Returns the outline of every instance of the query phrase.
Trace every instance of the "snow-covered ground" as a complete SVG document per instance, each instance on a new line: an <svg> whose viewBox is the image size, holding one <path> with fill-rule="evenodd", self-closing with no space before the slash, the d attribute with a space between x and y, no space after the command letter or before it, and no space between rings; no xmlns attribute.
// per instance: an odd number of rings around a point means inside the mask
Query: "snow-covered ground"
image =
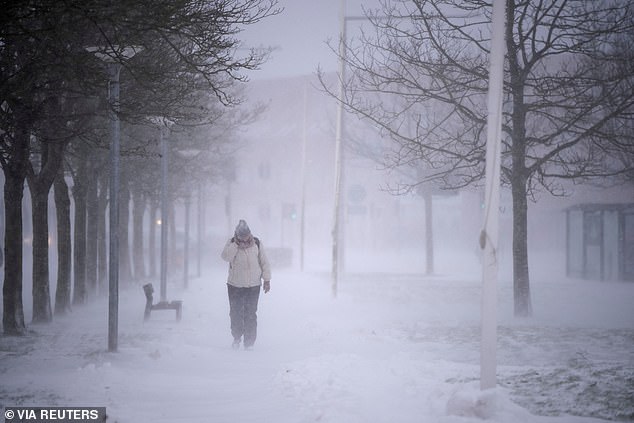
<svg viewBox="0 0 634 423"><path fill-rule="evenodd" d="M276 271L270 293L260 297L258 341L253 351L231 350L224 266L215 266L191 281L188 291L179 290L177 280L168 286L168 298L184 300L183 320L176 323L174 311L154 311L149 322L143 322L144 296L140 286L121 288L119 353L107 353L107 303L104 298L75 309L69 317L57 319L50 325L31 326L27 337L0 337L0 406L106 406L110 422L207 422L212 423L389 422L546 422L563 423L611 420L634 421L634 284L564 280L532 284L535 318L521 320L513 319L511 285L499 284L498 388L485 392L479 392L479 275L460 277L381 274L350 275L340 283L338 298L332 299L328 274Z"/></svg>

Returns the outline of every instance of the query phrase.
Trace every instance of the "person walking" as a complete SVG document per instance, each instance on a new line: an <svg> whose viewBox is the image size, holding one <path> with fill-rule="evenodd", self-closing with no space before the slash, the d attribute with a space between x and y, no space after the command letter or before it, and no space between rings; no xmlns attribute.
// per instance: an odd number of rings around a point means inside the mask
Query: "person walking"
<svg viewBox="0 0 634 423"><path fill-rule="evenodd" d="M246 350L252 349L257 336L257 308L262 282L264 292L268 293L270 289L271 272L270 265L263 246L260 240L253 236L245 220L240 220L235 230L234 236L228 240L221 254L221 258L229 263L227 283L230 310L231 332L233 336L233 348L238 349L242 341Z"/></svg>

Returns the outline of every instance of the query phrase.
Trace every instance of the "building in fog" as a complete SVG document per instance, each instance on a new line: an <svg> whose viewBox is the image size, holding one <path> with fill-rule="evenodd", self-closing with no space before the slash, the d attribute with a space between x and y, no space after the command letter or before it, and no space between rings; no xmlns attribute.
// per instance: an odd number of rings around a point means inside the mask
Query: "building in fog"
<svg viewBox="0 0 634 423"><path fill-rule="evenodd" d="M634 281L634 203L625 204L603 203L585 203L572 206L566 210L566 220L567 246L566 267L567 275L572 277L606 281L625 280Z"/></svg>
<svg viewBox="0 0 634 423"><path fill-rule="evenodd" d="M244 218L268 248L288 250L292 266L298 267L303 252L307 270L329 271L331 261L335 160L335 129L336 103L319 90L315 77L300 77L289 79L262 80L249 83L249 101L267 104L268 108L242 135L241 147L235 157L235 177L230 178L215 196L218 216L213 218L216 233L223 237L232 232L238 219ZM345 266L349 271L395 271L407 273L423 273L425 269L425 209L422 197L414 193L396 196L386 191L394 175L379 169L377 163L347 151L344 169L343 205L346 211L344 224ZM565 278L628 279L632 268L631 247L626 247L618 265L614 262L616 256L605 246L602 271L596 270L591 239L577 228L573 206L582 203L613 204L634 198L634 187L630 185L609 189L570 185L567 197L554 197L546 193L537 193L534 202L529 202L528 242L531 279L549 281ZM460 192L433 196L433 233L436 273L454 272L458 264L471 277L480 278L478 238L482 222L482 191L476 187ZM508 190L502 189L500 208L500 277L503 283L512 281L512 202ZM347 136L376 136L370 129L366 134L356 117L348 115L346 119ZM624 217L623 236L632 238L632 217ZM606 226L605 239L613 234ZM585 272L578 266L584 262Z"/></svg>
<svg viewBox="0 0 634 423"><path fill-rule="evenodd" d="M268 110L243 134L244 144L236 156L236 177L230 188L229 221L245 218L269 247L292 249L293 263L297 266L303 246L307 268L328 269L331 255L335 163L335 124L336 104L316 88L314 76L284 80L258 81L250 85L250 100L268 104ZM348 263L353 267L358 252L372 251L386 256L400 246L420 248L424 247L423 204L420 196L394 196L385 189L385 173L377 169L377 164L346 152L343 203L345 208L344 237Z"/></svg>

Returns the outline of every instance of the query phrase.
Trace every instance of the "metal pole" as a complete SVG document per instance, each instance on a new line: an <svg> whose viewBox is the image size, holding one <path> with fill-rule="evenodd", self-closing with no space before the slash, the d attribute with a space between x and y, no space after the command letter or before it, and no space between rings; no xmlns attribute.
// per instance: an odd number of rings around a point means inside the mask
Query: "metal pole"
<svg viewBox="0 0 634 423"><path fill-rule="evenodd" d="M345 57L346 21L345 16L346 0L341 0L340 28L339 51L339 92L340 100L338 105L336 127L335 154L335 197L334 206L332 256L332 293L333 297L337 297L339 272L341 267L340 261L342 247L341 243L342 239L341 233L342 219L342 198L343 148L342 138L343 128L343 116L344 110L343 106L345 69Z"/></svg>
<svg viewBox="0 0 634 423"><path fill-rule="evenodd" d="M168 271L167 260L168 222L169 224L168 213L168 154L167 141L164 132L164 123L161 123L160 128L161 158L161 240L160 263L160 302L166 302L167 269Z"/></svg>
<svg viewBox="0 0 634 423"><path fill-rule="evenodd" d="M199 181L198 186L198 200L197 207L198 211L197 222L197 277L201 277L201 270L202 248L203 226L203 198L202 185Z"/></svg>
<svg viewBox="0 0 634 423"><path fill-rule="evenodd" d="M432 275L434 272L434 260L433 237L433 197L431 192L431 188L427 188L423 194L425 206L425 217L426 257L426 275Z"/></svg>
<svg viewBox="0 0 634 423"><path fill-rule="evenodd" d="M484 227L481 233L480 242L481 246L484 250L483 259L483 277L481 323L481 379L480 386L482 390L494 388L496 384L497 300L498 260L498 235L501 141L502 108L503 90L505 39L505 0L494 0L493 6L489 80L487 133L485 206Z"/></svg>
<svg viewBox="0 0 634 423"><path fill-rule="evenodd" d="M308 81L306 81L304 87L304 109L302 143L302 183L300 228L300 271L304 272L305 242L305 217L306 191L307 145L307 101L308 91L307 87Z"/></svg>
<svg viewBox="0 0 634 423"><path fill-rule="evenodd" d="M109 195L110 199L109 218L109 296L108 329L108 350L115 353L118 348L118 301L119 255L119 205L118 196L120 171L119 167L120 143L120 123L118 114L120 107L119 99L120 91L119 78L121 67L120 63L110 64L111 77L110 86L111 118L112 128L112 145L110 151L110 157L111 165Z"/></svg>
<svg viewBox="0 0 634 423"><path fill-rule="evenodd" d="M185 223L184 246L184 255L183 284L185 289L189 288L188 287L189 265L189 242L190 220L190 208L191 200L189 192L185 198Z"/></svg>

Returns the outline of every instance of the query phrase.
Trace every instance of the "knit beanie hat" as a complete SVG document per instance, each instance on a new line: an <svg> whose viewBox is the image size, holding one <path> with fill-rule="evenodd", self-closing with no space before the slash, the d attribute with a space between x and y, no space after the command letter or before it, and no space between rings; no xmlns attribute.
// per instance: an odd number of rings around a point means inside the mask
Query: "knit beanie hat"
<svg viewBox="0 0 634 423"><path fill-rule="evenodd" d="M236 237L237 237L244 240L248 238L251 234L250 228L248 226L246 222L246 221L241 219L236 227L235 232Z"/></svg>

